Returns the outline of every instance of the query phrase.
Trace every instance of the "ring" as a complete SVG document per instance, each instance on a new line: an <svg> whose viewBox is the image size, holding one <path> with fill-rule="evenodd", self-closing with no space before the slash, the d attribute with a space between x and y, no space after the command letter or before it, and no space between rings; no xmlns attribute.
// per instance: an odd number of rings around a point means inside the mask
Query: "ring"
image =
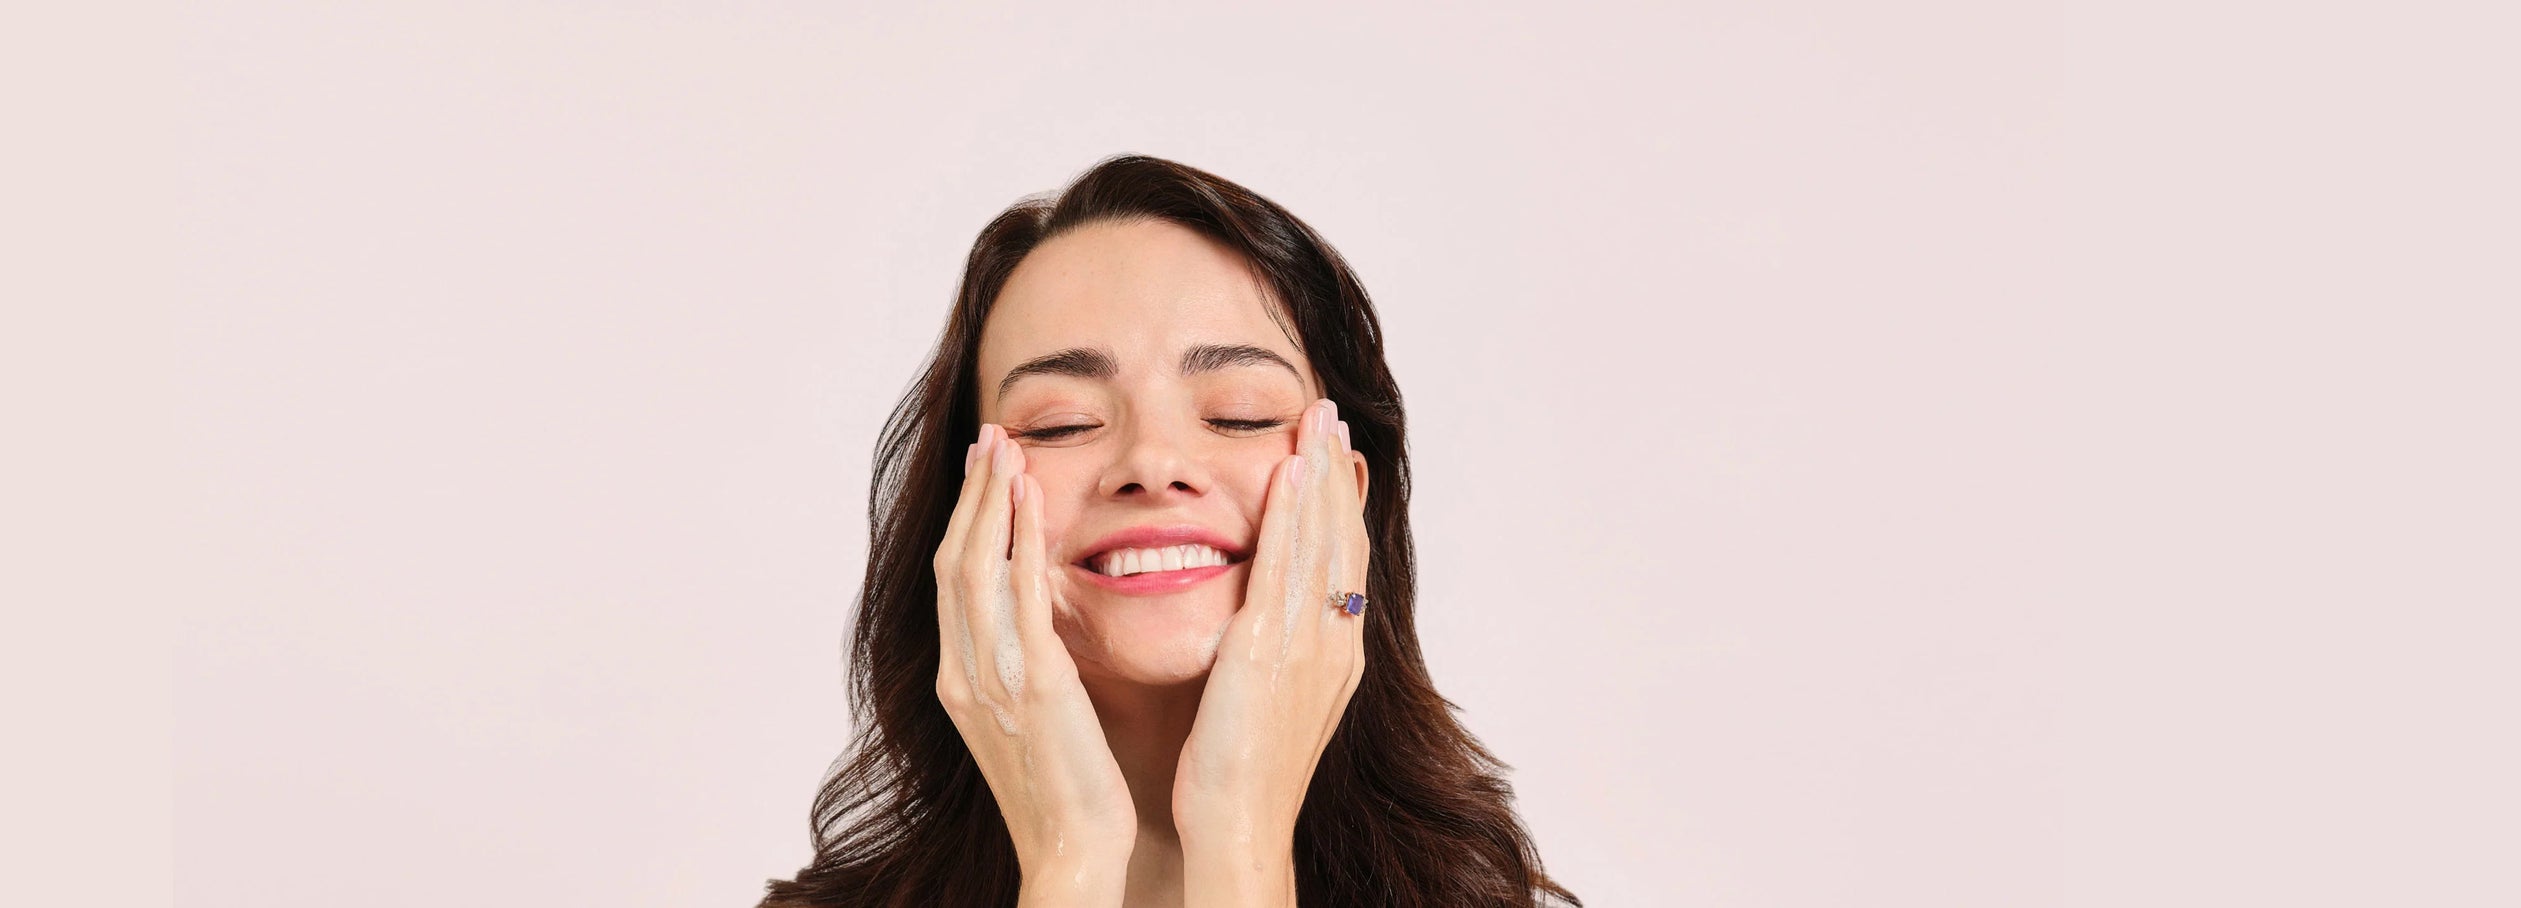
<svg viewBox="0 0 2521 908"><path fill-rule="evenodd" d="M1326 602L1330 607L1342 611L1351 616L1361 615L1367 604L1367 599L1362 593L1333 593Z"/></svg>

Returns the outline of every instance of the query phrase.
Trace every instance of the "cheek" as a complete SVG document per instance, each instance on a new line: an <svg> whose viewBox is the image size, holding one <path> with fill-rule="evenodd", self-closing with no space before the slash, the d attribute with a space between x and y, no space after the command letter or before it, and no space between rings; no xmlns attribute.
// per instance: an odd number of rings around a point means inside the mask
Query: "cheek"
<svg viewBox="0 0 2521 908"><path fill-rule="evenodd" d="M1050 555L1056 559L1069 549L1070 542L1082 544L1083 540L1071 540L1071 531L1078 525L1091 493L1091 480L1087 477L1063 470L1057 464L1037 464L1027 470L1045 497L1041 503L1043 528Z"/></svg>
<svg viewBox="0 0 2521 908"><path fill-rule="evenodd" d="M1292 449L1282 452L1262 452L1238 457L1230 470L1225 471L1231 487L1226 490L1238 508L1256 529L1265 511L1271 481L1277 469L1286 456L1293 453Z"/></svg>

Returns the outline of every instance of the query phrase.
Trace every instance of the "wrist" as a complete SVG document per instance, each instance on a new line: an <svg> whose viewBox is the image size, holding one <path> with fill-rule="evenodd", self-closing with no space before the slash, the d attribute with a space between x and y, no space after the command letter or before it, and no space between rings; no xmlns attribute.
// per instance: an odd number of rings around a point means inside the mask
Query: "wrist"
<svg viewBox="0 0 2521 908"><path fill-rule="evenodd" d="M1192 908L1242 908L1246 906L1293 906L1296 898L1291 836L1287 841L1198 840L1186 834L1183 840L1183 864L1186 904Z"/></svg>
<svg viewBox="0 0 2521 908"><path fill-rule="evenodd" d="M1074 828L1052 836L1052 843L1032 842L1033 848L1018 848L1020 880L1019 905L1029 908L1075 908L1079 906L1114 908L1121 906L1135 840L1134 828L1101 832Z"/></svg>
<svg viewBox="0 0 2521 908"><path fill-rule="evenodd" d="M1129 856L1125 850L1118 855L1088 855L1071 848L1068 853L1049 856L1036 861L1020 862L1021 877L1018 904L1022 908L1120 908L1125 893Z"/></svg>

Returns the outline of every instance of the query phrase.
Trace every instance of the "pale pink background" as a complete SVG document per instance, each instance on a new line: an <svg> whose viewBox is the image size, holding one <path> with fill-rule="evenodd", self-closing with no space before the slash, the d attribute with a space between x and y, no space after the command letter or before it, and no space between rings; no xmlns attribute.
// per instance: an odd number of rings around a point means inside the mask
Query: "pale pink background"
<svg viewBox="0 0 2521 908"><path fill-rule="evenodd" d="M970 237L999 208L1121 150L1168 156L1237 179L1305 217L1351 258L1380 305L1414 430L1424 643L1439 687L1505 761L1549 869L1593 905L1930 906L2514 903L2520 557L2512 22L2486 5L2311 13L2294 4L1710 3L1627 8L1190 11L1163 4L919 12L905 4L433 3L199 3L138 20L176 126L152 133L173 191L135 227L181 234L153 328L133 336L102 315L36 364L130 363L145 379L151 470L105 501L130 519L67 518L24 549L172 610L172 889L183 906L744 905L807 860L807 802L843 742L841 641L862 561L868 455L880 422L936 336ZM146 824L79 871L87 889L158 847ZM57 557L63 534L124 552L92 563ZM64 730L65 765L112 758ZM25 673L35 701L82 689Z"/></svg>

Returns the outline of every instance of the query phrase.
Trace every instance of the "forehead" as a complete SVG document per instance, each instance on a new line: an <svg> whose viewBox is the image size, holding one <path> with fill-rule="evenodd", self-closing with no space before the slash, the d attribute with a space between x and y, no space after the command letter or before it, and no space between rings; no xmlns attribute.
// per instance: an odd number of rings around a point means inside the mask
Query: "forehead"
<svg viewBox="0 0 2521 908"><path fill-rule="evenodd" d="M1156 369L1169 375L1181 350L1195 344L1248 344L1281 353L1313 383L1307 360L1274 319L1270 292L1235 251L1188 228L1157 219L1127 224L1097 224L1079 228L1036 247L1010 275L983 327L978 367L984 398L994 398L996 378L1027 359L1076 347L1099 348L1115 356L1124 378Z"/></svg>

